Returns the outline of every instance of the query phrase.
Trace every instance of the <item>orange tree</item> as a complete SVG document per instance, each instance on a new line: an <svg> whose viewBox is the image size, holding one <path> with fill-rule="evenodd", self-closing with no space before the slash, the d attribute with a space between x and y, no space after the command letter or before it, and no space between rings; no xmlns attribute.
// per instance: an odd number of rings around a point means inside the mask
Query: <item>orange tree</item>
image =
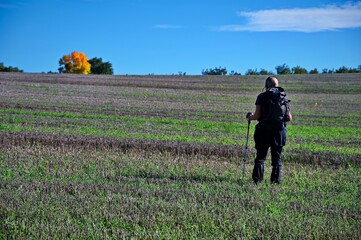
<svg viewBox="0 0 361 240"><path fill-rule="evenodd" d="M64 55L59 61L59 65L60 65L59 69L59 73L71 73L82 74L86 74L90 73L90 70L91 66L86 55L83 53L76 52L72 52L72 53L68 55Z"/></svg>

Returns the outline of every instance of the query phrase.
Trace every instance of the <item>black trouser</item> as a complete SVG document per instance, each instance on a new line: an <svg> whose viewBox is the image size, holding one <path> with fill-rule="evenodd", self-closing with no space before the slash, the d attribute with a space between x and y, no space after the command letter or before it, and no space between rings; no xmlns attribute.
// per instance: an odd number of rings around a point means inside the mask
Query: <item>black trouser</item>
<svg viewBox="0 0 361 240"><path fill-rule="evenodd" d="M255 183L257 183L263 180L264 174L264 163L268 150L269 146L265 145L257 145L256 147L257 153L254 166L252 177ZM282 163L281 156L283 148L282 146L271 146L272 171L271 176L271 183L280 183L282 174Z"/></svg>

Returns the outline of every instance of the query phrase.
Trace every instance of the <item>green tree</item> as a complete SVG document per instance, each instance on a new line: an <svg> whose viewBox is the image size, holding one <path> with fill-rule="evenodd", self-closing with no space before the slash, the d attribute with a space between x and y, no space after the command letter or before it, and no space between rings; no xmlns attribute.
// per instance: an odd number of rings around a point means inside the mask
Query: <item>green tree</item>
<svg viewBox="0 0 361 240"><path fill-rule="evenodd" d="M95 57L87 61L89 62L91 66L90 71L91 74L100 74L109 75L113 75L113 71L112 64L109 62L104 62L103 63L102 58L97 58Z"/></svg>
<svg viewBox="0 0 361 240"><path fill-rule="evenodd" d="M2 63L0 63L0 72L22 72L24 71L16 67L12 67L12 66L7 67Z"/></svg>
<svg viewBox="0 0 361 240"><path fill-rule="evenodd" d="M341 67L334 72L339 73L349 73L350 71L351 70L344 66L342 67Z"/></svg>
<svg viewBox="0 0 361 240"><path fill-rule="evenodd" d="M264 69L261 69L259 73L261 75L275 75L273 73Z"/></svg>
<svg viewBox="0 0 361 240"><path fill-rule="evenodd" d="M289 67L287 66L289 65L284 64L282 65L276 66L275 68L277 72L277 74L282 75L287 74L291 74L291 71Z"/></svg>
<svg viewBox="0 0 361 240"><path fill-rule="evenodd" d="M318 68L314 68L312 71L311 69L309 73L312 74L318 74L319 73L317 69Z"/></svg>
<svg viewBox="0 0 361 240"><path fill-rule="evenodd" d="M361 72L359 69L355 68L348 68L344 66L342 67L337 70L336 69L336 73L357 73Z"/></svg>
<svg viewBox="0 0 361 240"><path fill-rule="evenodd" d="M349 71L349 73L360 73L361 71L360 69L356 68L350 68Z"/></svg>
<svg viewBox="0 0 361 240"><path fill-rule="evenodd" d="M299 66L294 67L292 69L292 73L295 74L307 74L308 72L306 69Z"/></svg>
<svg viewBox="0 0 361 240"><path fill-rule="evenodd" d="M324 68L322 71L323 74L331 74L335 72L334 69L330 69Z"/></svg>
<svg viewBox="0 0 361 240"><path fill-rule="evenodd" d="M259 72L258 74L257 69L248 69L245 74L246 75L259 75Z"/></svg>
<svg viewBox="0 0 361 240"><path fill-rule="evenodd" d="M242 75L242 74L237 72L233 70L229 73L229 75L234 76L238 75Z"/></svg>
<svg viewBox="0 0 361 240"><path fill-rule="evenodd" d="M226 68L218 67L219 68L215 67L214 69L210 69L202 70L202 75L227 75L227 70Z"/></svg>

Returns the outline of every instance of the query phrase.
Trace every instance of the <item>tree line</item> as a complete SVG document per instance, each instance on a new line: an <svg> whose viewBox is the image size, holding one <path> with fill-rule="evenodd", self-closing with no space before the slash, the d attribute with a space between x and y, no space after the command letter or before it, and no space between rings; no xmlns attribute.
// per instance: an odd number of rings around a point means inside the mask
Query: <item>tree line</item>
<svg viewBox="0 0 361 240"><path fill-rule="evenodd" d="M58 69L59 73L88 74L98 74L113 75L113 68L111 62L103 62L102 58L95 57L90 59L83 53L75 51L71 53L63 56L59 61L59 67ZM298 66L290 68L287 64L283 64L275 67L276 73L277 75L294 74L317 74L322 73L322 74L345 73L361 73L361 65L358 66L358 68L348 68L344 66L337 69L330 69L324 68L321 72L316 68L309 71L305 68ZM243 75L239 72L233 71L228 72L228 70L224 67L216 67L202 70L202 75ZM274 75L275 73L261 68L260 70L256 69L248 69L245 73L245 75ZM0 72L22 72L24 71L16 67L11 66L7 67L2 63L0 63ZM186 75L186 72L180 72L176 75ZM49 73L54 73L50 71Z"/></svg>
<svg viewBox="0 0 361 240"><path fill-rule="evenodd" d="M341 67L337 69L330 69L324 68L321 72L316 68L313 69L309 71L305 68L298 66L290 68L288 65L284 64L283 65L279 65L275 67L275 68L277 75L294 74L318 74L320 73L324 74L343 73L361 73L361 66L360 64L358 68L348 68L344 66ZM226 68L222 67L217 67L213 68L202 70L202 75L227 75L228 72ZM274 75L274 73L270 71L268 71L264 69L260 69L259 71L256 69L248 69L245 73L245 75ZM232 71L228 74L231 75L242 75L241 73L233 71Z"/></svg>

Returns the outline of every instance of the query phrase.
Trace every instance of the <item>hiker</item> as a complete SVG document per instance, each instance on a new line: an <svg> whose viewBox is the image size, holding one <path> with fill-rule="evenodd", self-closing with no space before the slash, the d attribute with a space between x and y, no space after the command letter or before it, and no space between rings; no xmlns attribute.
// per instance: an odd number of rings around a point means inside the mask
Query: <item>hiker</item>
<svg viewBox="0 0 361 240"><path fill-rule="evenodd" d="M289 107L289 100L287 100L285 92L283 88L279 87L277 77L271 76L265 80L265 85L266 91L259 94L256 100L256 109L254 113L247 113L246 117L250 120L259 120L254 133L255 147L257 151L252 177L256 184L263 180L264 172L264 162L269 148L271 148L272 169L271 178L271 183L280 183L282 174L282 163L281 156L283 147L286 143L286 122L292 120L292 116Z"/></svg>

